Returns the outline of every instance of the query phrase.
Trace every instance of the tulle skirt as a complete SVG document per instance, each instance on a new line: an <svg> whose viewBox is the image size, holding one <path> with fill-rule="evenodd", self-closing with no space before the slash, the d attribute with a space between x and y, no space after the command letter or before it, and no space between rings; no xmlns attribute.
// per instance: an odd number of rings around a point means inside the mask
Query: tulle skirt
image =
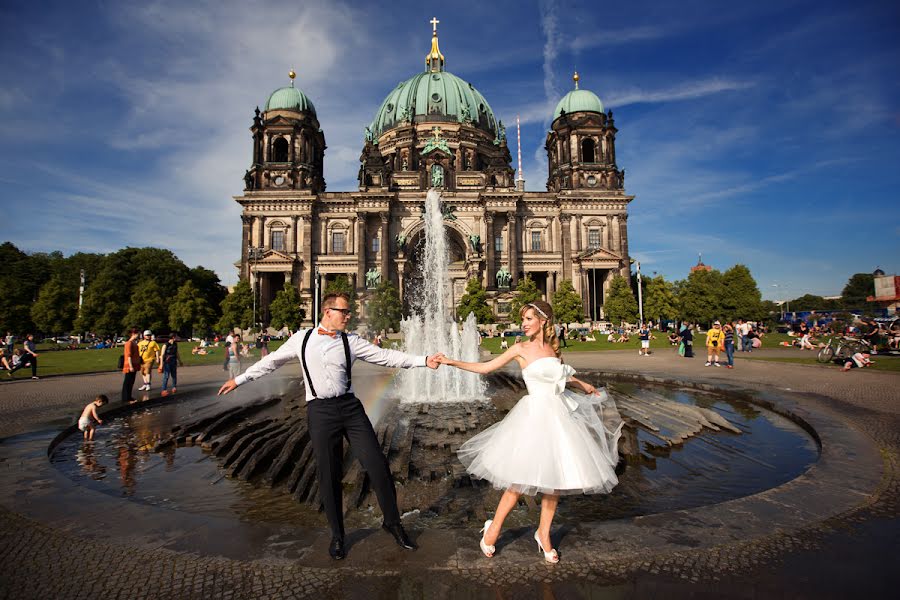
<svg viewBox="0 0 900 600"><path fill-rule="evenodd" d="M596 397L565 390L561 395L525 395L502 420L469 439L459 449L458 458L472 476L489 481L496 489L511 490L527 495L544 494L579 494L608 493L618 482L615 472L618 456L617 446L623 423L613 402L604 389Z"/></svg>

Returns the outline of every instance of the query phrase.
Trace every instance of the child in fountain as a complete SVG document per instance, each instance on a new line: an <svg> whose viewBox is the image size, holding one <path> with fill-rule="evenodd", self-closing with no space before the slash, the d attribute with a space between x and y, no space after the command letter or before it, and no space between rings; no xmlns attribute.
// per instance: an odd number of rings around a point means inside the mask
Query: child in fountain
<svg viewBox="0 0 900 600"><path fill-rule="evenodd" d="M108 397L102 394L97 396L94 400L85 406L78 421L78 428L83 432L84 440L93 440L96 427L95 423L102 424L103 422L97 413L97 408L102 406L108 403Z"/></svg>

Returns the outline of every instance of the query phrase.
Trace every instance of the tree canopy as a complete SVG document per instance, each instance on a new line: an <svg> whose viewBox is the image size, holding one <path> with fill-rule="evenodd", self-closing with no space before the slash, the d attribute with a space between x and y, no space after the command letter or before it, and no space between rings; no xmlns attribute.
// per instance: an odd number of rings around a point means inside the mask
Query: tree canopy
<svg viewBox="0 0 900 600"><path fill-rule="evenodd" d="M675 286L660 275L655 277L644 278L644 291L643 304L645 320L671 320L678 317L677 299L675 293Z"/></svg>
<svg viewBox="0 0 900 600"><path fill-rule="evenodd" d="M553 295L551 304L554 314L554 320L558 323L568 323L581 322L584 317L584 310L582 298L575 290L571 280L567 279L562 279Z"/></svg>
<svg viewBox="0 0 900 600"><path fill-rule="evenodd" d="M609 289L604 302L604 313L607 319L613 323L625 322L632 323L638 320L638 304L627 280L622 276L617 274L610 283Z"/></svg>
<svg viewBox="0 0 900 600"><path fill-rule="evenodd" d="M214 324L217 314L211 305L207 296L199 290L192 280L187 280L179 289L174 299L169 305L169 327L183 335L187 334L193 336L193 332L208 333Z"/></svg>
<svg viewBox="0 0 900 600"><path fill-rule="evenodd" d="M230 294L225 297L221 304L221 316L216 326L219 331L233 331L233 328L248 329L253 326L253 294L248 280L241 279Z"/></svg>
<svg viewBox="0 0 900 600"><path fill-rule="evenodd" d="M850 277L841 294L841 300L844 308L855 309L867 308L868 304L866 298L874 295L874 275L870 273L856 273Z"/></svg>
<svg viewBox="0 0 900 600"><path fill-rule="evenodd" d="M526 274L525 278L520 279L516 288L516 295L511 302L510 315L511 319L517 324L521 324L521 318L520 314L521 308L527 304L541 299L542 295L535 282Z"/></svg>
<svg viewBox="0 0 900 600"><path fill-rule="evenodd" d="M373 331L399 331L402 314L402 304L397 290L389 279L382 279L377 288L367 303L368 324Z"/></svg>
<svg viewBox="0 0 900 600"><path fill-rule="evenodd" d="M276 293L275 297L269 306L270 326L276 329L281 329L285 327L292 331L299 329L306 315L306 311L303 307L299 292L296 287L289 281L285 281L284 288Z"/></svg>
<svg viewBox="0 0 900 600"><path fill-rule="evenodd" d="M718 316L730 321L734 321L738 319L759 320L765 316L761 304L761 294L753 277L748 267L742 264L737 264L730 268L722 275L721 282L722 288L719 292L720 306L720 312Z"/></svg>
<svg viewBox="0 0 900 600"><path fill-rule="evenodd" d="M691 322L709 325L719 317L721 309L722 273L715 269L711 271L699 270L691 272L686 280L681 281L678 286L678 306L681 317Z"/></svg>
<svg viewBox="0 0 900 600"><path fill-rule="evenodd" d="M467 283L465 292L460 299L457 308L457 318L464 321L470 313L474 313L478 324L486 324L494 321L494 317L493 312L487 302L487 296L479 278L470 278Z"/></svg>

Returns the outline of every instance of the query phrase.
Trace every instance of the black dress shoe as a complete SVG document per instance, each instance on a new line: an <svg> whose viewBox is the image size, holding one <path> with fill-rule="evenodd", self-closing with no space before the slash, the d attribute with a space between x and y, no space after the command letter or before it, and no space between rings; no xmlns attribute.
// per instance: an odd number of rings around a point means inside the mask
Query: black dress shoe
<svg viewBox="0 0 900 600"><path fill-rule="evenodd" d="M401 524L390 525L383 524L383 529L391 534L394 538L399 546L408 550L417 550L417 545L412 542L407 535Z"/></svg>
<svg viewBox="0 0 900 600"><path fill-rule="evenodd" d="M344 542L342 538L333 537L330 544L329 549L329 554L333 560L343 560L346 556L346 552Z"/></svg>

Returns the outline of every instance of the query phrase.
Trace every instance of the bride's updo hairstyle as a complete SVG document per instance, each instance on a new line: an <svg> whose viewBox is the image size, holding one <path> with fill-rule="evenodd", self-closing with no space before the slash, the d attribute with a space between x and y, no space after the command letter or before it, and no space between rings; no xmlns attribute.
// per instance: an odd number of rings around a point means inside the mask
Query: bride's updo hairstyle
<svg viewBox="0 0 900 600"><path fill-rule="evenodd" d="M543 339L545 343L549 344L554 351L557 357L561 357L560 348L560 342L555 333L555 329L553 325L553 310L550 304L542 300L536 300L532 302L524 305L520 310L520 318L524 317L526 311L533 310L535 317L543 321Z"/></svg>

